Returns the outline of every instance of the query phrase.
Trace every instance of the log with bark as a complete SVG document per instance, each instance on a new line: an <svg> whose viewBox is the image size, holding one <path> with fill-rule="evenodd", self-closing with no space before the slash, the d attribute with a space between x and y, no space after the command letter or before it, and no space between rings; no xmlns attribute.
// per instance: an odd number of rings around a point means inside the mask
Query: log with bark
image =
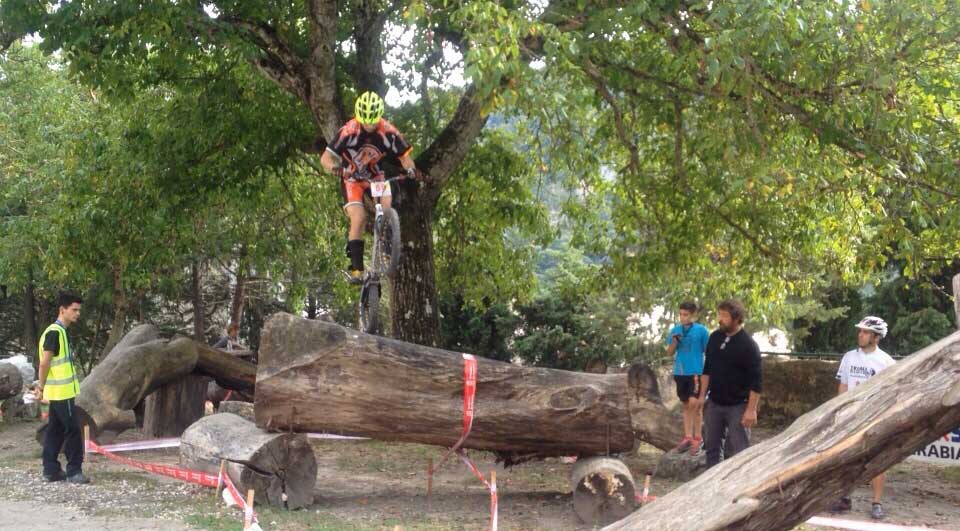
<svg viewBox="0 0 960 531"><path fill-rule="evenodd" d="M188 468L217 473L222 459L226 462L226 471L239 490L244 493L251 489L255 489L255 503L266 503L273 506L294 509L304 507L313 503L317 469L316 458L306 436L302 434L270 434L258 429L252 422L231 413L220 413L204 417L188 428L181 437L180 453L181 463Z"/></svg>
<svg viewBox="0 0 960 531"><path fill-rule="evenodd" d="M0 362L0 400L2 400L19 395L23 390L24 384L22 375L18 367L10 363Z"/></svg>
<svg viewBox="0 0 960 531"><path fill-rule="evenodd" d="M960 424L960 331L949 336L907 357L854 390L841 394L798 419L781 434L740 453L605 530L641 529L702 530L737 529L762 531L789 529L826 508L839 497L848 493L856 486L868 481Z"/></svg>
<svg viewBox="0 0 960 531"><path fill-rule="evenodd" d="M254 408L258 427L271 431L327 432L451 447L460 437L463 421L464 362L462 354L365 334L330 323L312 321L283 313L272 316L263 328ZM573 454L596 455L631 451L639 438L661 448L669 448L681 437L679 415L661 405L655 375L647 368L635 366L629 374L601 375L519 366L478 357L475 419L465 447L493 451L508 464L532 458Z"/></svg>

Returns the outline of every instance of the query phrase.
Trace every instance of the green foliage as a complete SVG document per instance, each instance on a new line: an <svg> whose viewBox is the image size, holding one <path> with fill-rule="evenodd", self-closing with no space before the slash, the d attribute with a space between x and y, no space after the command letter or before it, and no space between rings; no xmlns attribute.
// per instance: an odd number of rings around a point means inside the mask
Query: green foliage
<svg viewBox="0 0 960 531"><path fill-rule="evenodd" d="M438 204L435 228L438 285L442 286L441 293L450 293L472 304L480 304L485 299L501 302L529 299L535 285L535 273L529 265L534 259L535 245L546 243L553 236L546 210L531 194L535 177L525 159L514 153L517 137L505 129L497 129L484 134L468 155L462 167L451 179Z"/></svg>
<svg viewBox="0 0 960 531"><path fill-rule="evenodd" d="M896 324L890 332L895 339L896 348L898 353L905 354L912 353L945 337L954 331L954 325L945 314L932 308L925 308L908 314L898 316Z"/></svg>

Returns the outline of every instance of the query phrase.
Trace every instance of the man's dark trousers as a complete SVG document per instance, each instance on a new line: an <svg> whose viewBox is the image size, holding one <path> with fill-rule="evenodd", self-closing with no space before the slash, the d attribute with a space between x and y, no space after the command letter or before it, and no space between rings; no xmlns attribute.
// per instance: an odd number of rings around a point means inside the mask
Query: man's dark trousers
<svg viewBox="0 0 960 531"><path fill-rule="evenodd" d="M737 453L749 447L750 431L742 426L741 419L746 408L746 403L727 406L717 404L708 399L704 409L705 437L705 449L708 468L720 463L721 449L726 460Z"/></svg>
<svg viewBox="0 0 960 531"><path fill-rule="evenodd" d="M48 423L43 443L43 474L49 478L60 474L59 452L62 446L67 460L66 475L69 477L81 472L84 454L82 434L77 420L75 398L64 400L50 400L48 411Z"/></svg>

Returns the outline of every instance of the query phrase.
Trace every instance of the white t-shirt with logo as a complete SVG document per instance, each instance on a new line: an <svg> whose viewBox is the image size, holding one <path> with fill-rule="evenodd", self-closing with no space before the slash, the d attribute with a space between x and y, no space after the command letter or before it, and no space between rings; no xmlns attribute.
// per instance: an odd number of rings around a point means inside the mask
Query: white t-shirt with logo
<svg viewBox="0 0 960 531"><path fill-rule="evenodd" d="M841 384L847 385L850 390L865 382L881 371L895 364L895 360L879 348L867 354L860 348L847 352L843 357L837 374L837 378Z"/></svg>

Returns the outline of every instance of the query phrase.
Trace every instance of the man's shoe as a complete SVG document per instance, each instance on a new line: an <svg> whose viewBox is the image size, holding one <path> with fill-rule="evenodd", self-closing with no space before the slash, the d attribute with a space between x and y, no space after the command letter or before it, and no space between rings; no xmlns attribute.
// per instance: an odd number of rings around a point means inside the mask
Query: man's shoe
<svg viewBox="0 0 960 531"><path fill-rule="evenodd" d="M61 471L59 471L53 475L43 474L44 480L48 482L57 482L64 481L66 478L65 474Z"/></svg>
<svg viewBox="0 0 960 531"><path fill-rule="evenodd" d="M839 513L843 512L850 511L852 507L852 500L848 497L842 497L832 505L828 510L832 513Z"/></svg>
<svg viewBox="0 0 960 531"><path fill-rule="evenodd" d="M696 457L701 453L703 446L703 442L702 438L698 437L693 437L691 443L689 452L691 456Z"/></svg>
<svg viewBox="0 0 960 531"><path fill-rule="evenodd" d="M78 484L89 484L90 482L89 478L88 478L81 472L76 473L76 474L66 477L66 481L69 483Z"/></svg>
<svg viewBox="0 0 960 531"><path fill-rule="evenodd" d="M676 450L681 453L689 450L693 442L693 438L688 436L684 436L681 440L676 447Z"/></svg>
<svg viewBox="0 0 960 531"><path fill-rule="evenodd" d="M348 282L352 285L359 285L363 283L363 270L351 269L348 273Z"/></svg>
<svg viewBox="0 0 960 531"><path fill-rule="evenodd" d="M871 511L871 518L875 520L881 520L885 518L885 514L882 507L881 503L873 503Z"/></svg>

